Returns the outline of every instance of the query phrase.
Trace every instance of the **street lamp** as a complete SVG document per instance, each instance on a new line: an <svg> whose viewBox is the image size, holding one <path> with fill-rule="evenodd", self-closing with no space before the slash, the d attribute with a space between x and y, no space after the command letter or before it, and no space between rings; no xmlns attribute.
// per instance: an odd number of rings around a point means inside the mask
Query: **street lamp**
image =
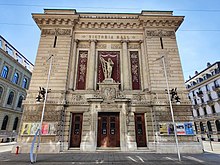
<svg viewBox="0 0 220 165"><path fill-rule="evenodd" d="M42 126L45 110L45 109L47 98L48 92L51 90L48 90L49 83L51 71L53 56L52 54L48 59L47 62L50 60L50 63L48 73L46 89L42 87L42 88L40 87L39 93L37 97L36 98L36 102L40 103L41 99L43 99L44 103L43 101L43 107L42 111L40 124L38 129L35 134L34 139L33 139L30 151L30 157L31 163L32 163L36 162L38 151L40 143L40 141L42 130ZM35 157L36 158L33 158L34 154L33 152L34 148L34 144L35 144L37 137L38 139L36 148Z"/></svg>
<svg viewBox="0 0 220 165"><path fill-rule="evenodd" d="M177 131L175 122L174 118L173 109L171 101L171 99L169 91L170 91L169 88L168 80L167 75L165 63L164 56L161 57L157 59L156 60L156 61L162 59L164 73L165 75L166 85L168 94L168 98L170 107L171 115L174 128L175 139L176 143L176 147L179 161L181 161L181 158L179 148L178 140L177 135ZM179 104L180 102L180 98L176 95L176 96L178 97L174 97L175 96L174 94L176 94L175 92L176 91L172 89L171 92L171 94L176 100Z"/></svg>

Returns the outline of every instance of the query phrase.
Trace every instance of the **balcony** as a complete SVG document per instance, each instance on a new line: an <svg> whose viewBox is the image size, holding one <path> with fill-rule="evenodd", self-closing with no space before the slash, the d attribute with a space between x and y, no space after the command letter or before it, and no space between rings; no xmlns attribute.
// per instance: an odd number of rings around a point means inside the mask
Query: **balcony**
<svg viewBox="0 0 220 165"><path fill-rule="evenodd" d="M199 91L198 93L197 91L197 96L201 98L202 96L203 98L203 91Z"/></svg>

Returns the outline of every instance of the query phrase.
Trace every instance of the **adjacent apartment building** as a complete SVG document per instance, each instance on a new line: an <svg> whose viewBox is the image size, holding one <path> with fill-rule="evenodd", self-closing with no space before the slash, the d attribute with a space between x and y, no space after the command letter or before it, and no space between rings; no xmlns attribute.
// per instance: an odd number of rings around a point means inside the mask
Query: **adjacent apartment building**
<svg viewBox="0 0 220 165"><path fill-rule="evenodd" d="M183 21L184 16L174 16L172 11L143 11L139 13L94 13L78 12L72 9L45 9L43 13L36 13L32 15L34 20L41 31L41 36L31 82L27 97L24 103L24 112L22 120L22 127L17 141L21 152L30 152L30 146L40 122L44 103L42 98L46 87L50 65L49 89L43 121L39 152L59 152L73 149L83 151L110 150L114 149L119 151L155 150L159 152L176 152L176 146L167 91L166 82L166 76L170 86L181 99L181 104L173 103L173 109L176 122L180 152L202 152L200 145L196 139L191 114L191 105L187 96L188 92L185 87L176 38L176 32ZM167 75L165 75L162 59L164 59ZM36 104L36 96L41 102Z"/></svg>
<svg viewBox="0 0 220 165"><path fill-rule="evenodd" d="M192 113L194 118L194 122L197 134L199 139L205 140L220 141L220 62L218 61L213 64L207 63L207 67L203 70L200 72L195 71L195 76L188 78L190 79L185 82L187 88L189 92L188 96L192 103Z"/></svg>
<svg viewBox="0 0 220 165"><path fill-rule="evenodd" d="M22 102L26 97L27 94L26 91L28 89L30 82L33 68L33 64L29 61L7 41L0 35L0 142L15 141L18 133L22 115L23 109Z"/></svg>

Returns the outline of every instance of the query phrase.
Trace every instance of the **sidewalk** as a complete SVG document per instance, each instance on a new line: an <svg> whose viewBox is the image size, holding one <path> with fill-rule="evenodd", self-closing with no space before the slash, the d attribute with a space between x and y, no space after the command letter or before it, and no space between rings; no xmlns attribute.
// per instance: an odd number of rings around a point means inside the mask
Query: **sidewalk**
<svg viewBox="0 0 220 165"><path fill-rule="evenodd" d="M14 144L16 144L16 142L10 142L6 143L0 143L0 153L3 152L11 151Z"/></svg>

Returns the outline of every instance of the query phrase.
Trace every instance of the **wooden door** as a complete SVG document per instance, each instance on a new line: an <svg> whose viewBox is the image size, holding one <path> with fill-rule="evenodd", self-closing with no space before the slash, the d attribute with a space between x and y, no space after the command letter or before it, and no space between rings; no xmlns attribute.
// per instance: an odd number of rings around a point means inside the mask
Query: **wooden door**
<svg viewBox="0 0 220 165"><path fill-rule="evenodd" d="M100 147L119 147L120 145L120 138L119 121L119 113L99 113L98 118L98 131L97 146Z"/></svg>
<svg viewBox="0 0 220 165"><path fill-rule="evenodd" d="M70 147L80 147L81 139L82 130L82 126L83 114L79 113L74 114L73 112L72 117L72 125L71 136L71 140Z"/></svg>
<svg viewBox="0 0 220 165"><path fill-rule="evenodd" d="M144 114L135 114L135 127L136 137L137 147L146 147L146 136L145 125Z"/></svg>

